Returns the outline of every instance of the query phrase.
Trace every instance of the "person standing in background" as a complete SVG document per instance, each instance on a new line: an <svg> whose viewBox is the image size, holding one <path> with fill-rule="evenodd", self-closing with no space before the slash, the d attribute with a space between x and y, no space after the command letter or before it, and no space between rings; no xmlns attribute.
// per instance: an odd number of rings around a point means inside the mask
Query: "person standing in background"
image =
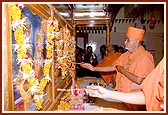
<svg viewBox="0 0 168 115"><path fill-rule="evenodd" d="M87 48L86 52L84 56L84 61L85 63L89 63L93 66L96 66L98 63L96 54L93 53L92 46L87 46ZM99 72L94 72L84 68L84 75L87 76L100 77L100 76Z"/></svg>
<svg viewBox="0 0 168 115"><path fill-rule="evenodd" d="M86 54L84 56L84 62L89 63L93 66L95 66L99 63L98 62L96 54L94 54L91 46L88 46L87 49Z"/></svg>
<svg viewBox="0 0 168 115"><path fill-rule="evenodd" d="M83 62L84 60L84 50L78 46L76 46L76 62L79 63ZM79 77L84 77L83 71L84 73L84 67L83 69L80 65L76 64L76 76Z"/></svg>
<svg viewBox="0 0 168 115"><path fill-rule="evenodd" d="M100 63L102 60L102 58L103 60L106 55L106 46L105 45L101 45L100 48L100 52L97 56L98 63Z"/></svg>

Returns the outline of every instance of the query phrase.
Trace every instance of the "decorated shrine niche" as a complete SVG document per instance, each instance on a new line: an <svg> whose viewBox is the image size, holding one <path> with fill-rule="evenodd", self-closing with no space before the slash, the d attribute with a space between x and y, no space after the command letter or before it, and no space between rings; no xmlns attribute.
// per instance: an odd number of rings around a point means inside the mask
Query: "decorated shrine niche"
<svg viewBox="0 0 168 115"><path fill-rule="evenodd" d="M32 111L51 110L57 101L59 96L61 96L61 92L57 92L57 87L64 88L68 87L71 81L70 79L75 77L75 65L72 65L72 62L75 62L75 38L71 34L72 32L66 24L59 23L59 17L55 17L52 15L45 18L41 16L41 12L36 14L36 8L33 13L31 9L33 5L28 5L12 4L8 6L10 12L11 24L11 36L12 58L11 56L12 62L12 87L13 91L12 95L14 106L13 111Z"/></svg>
<svg viewBox="0 0 168 115"><path fill-rule="evenodd" d="M45 52L45 45L44 45L46 40L44 35L45 33L39 30L42 26L41 24L42 20L41 17L37 15L33 15L27 7L21 6L18 4L12 4L10 7L11 16L12 38L12 54L12 66L13 70L14 92L14 99L15 103L14 108L16 110L27 110L32 111L37 110L41 110L46 93L45 88L51 79L49 76L49 71L48 74L43 74L45 73L44 69L46 66L44 62L45 58L43 52ZM48 72L49 70L51 68L48 68Z"/></svg>

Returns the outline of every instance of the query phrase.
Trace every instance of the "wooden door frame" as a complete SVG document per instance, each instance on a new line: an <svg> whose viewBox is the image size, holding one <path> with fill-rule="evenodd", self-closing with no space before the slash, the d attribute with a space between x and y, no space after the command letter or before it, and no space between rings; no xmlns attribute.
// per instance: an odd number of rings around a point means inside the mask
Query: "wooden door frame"
<svg viewBox="0 0 168 115"><path fill-rule="evenodd" d="M86 45L88 42L88 33L77 33L76 36L76 40L77 42L77 38L80 37L84 38L84 51L86 49Z"/></svg>

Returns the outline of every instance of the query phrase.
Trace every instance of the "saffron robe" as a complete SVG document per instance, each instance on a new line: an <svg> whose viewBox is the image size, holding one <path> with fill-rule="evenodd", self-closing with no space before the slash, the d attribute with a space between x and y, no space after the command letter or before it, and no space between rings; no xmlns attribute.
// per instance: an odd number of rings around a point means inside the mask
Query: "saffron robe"
<svg viewBox="0 0 168 115"><path fill-rule="evenodd" d="M145 96L146 108L149 111L160 111L162 110L160 106L160 104L163 104L164 100L164 58L163 58L153 71L150 73L142 83L141 85Z"/></svg>
<svg viewBox="0 0 168 115"><path fill-rule="evenodd" d="M99 67L108 66L112 65L114 61L120 57L121 53L120 52L116 52L110 55L111 56L106 56L97 66ZM111 81L113 76L115 80L116 72L100 72L100 73L102 77L106 83L108 85Z"/></svg>

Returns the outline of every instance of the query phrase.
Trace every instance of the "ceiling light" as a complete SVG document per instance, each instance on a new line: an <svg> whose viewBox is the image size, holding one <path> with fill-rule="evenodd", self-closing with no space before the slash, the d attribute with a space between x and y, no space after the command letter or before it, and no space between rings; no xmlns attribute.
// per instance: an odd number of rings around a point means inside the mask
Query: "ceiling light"
<svg viewBox="0 0 168 115"><path fill-rule="evenodd" d="M105 16L106 14L102 12L89 12L85 13L75 13L75 15L76 17L83 16L95 17L98 16Z"/></svg>
<svg viewBox="0 0 168 115"><path fill-rule="evenodd" d="M60 12L61 15L65 17L70 17L69 13L66 13Z"/></svg>

